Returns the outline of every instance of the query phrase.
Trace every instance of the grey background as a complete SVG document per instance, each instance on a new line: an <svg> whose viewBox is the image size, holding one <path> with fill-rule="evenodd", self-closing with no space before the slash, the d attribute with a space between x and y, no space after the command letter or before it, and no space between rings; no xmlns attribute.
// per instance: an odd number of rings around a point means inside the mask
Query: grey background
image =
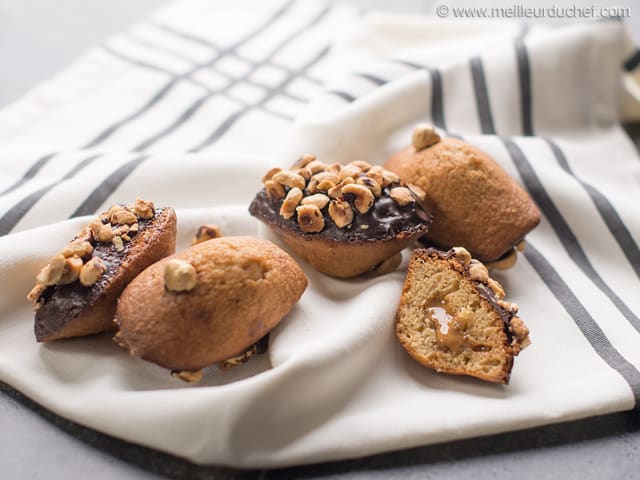
<svg viewBox="0 0 640 480"><path fill-rule="evenodd" d="M173 478L177 479L278 478L337 478L482 479L627 479L640 478L640 414L635 411L511 433L395 452L357 460L271 471L241 471L212 467L198 467L176 458L99 434L47 412L8 386L0 383L0 479L130 479ZM58 72L88 49L109 35L125 28L167 2L163 0L111 0L107 2L80 0L0 0L0 108L15 100L34 86ZM346 0L342 2L394 12L417 13L433 13L437 5L473 6L473 1L400 0L393 2L378 0ZM600 0L594 4L630 6L633 18L627 20L635 40L640 44L640 3L622 2ZM493 0L481 6L508 7L526 2ZM536 2L535 6L569 6L571 1L555 2ZM586 0L574 2L580 5L591 5Z"/></svg>

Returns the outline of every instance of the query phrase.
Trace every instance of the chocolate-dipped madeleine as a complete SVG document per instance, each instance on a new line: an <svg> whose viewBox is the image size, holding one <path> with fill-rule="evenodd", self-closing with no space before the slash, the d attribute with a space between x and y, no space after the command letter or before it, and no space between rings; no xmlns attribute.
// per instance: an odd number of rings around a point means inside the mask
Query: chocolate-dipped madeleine
<svg viewBox="0 0 640 480"><path fill-rule="evenodd" d="M46 342L63 338L83 336L113 330L117 299L129 282L148 266L175 251L177 219L173 208L155 208L151 202L137 199L134 205L115 205L101 214L55 256L37 275L36 284L27 297L34 303L35 315L35 335L38 342Z"/></svg>
<svg viewBox="0 0 640 480"><path fill-rule="evenodd" d="M271 169L263 179L264 187L256 196L250 206L250 213L266 224L298 255L318 270L329 275L339 277L353 277L371 270L396 255L428 230L432 217L418 202L417 193L404 186L397 175L379 166L372 166L366 162L357 161L344 165L336 164L327 165L306 154L290 170Z"/></svg>

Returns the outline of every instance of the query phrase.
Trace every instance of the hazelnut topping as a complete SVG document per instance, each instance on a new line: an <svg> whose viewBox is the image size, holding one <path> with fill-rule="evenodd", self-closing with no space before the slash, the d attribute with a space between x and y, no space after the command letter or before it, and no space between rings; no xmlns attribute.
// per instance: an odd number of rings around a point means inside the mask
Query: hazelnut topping
<svg viewBox="0 0 640 480"><path fill-rule="evenodd" d="M328 210L329 215L336 225L340 228L346 227L353 221L354 213L349 203L343 200L334 199L330 202Z"/></svg>
<svg viewBox="0 0 640 480"><path fill-rule="evenodd" d="M36 278L38 282L46 286L51 286L57 284L60 280L64 271L65 265L65 257L62 255L57 255L52 259L50 263L41 270L38 274Z"/></svg>
<svg viewBox="0 0 640 480"><path fill-rule="evenodd" d="M420 151L421 150L429 147L439 142L440 141L440 137L433 127L428 124L417 124L412 133L412 144L416 151Z"/></svg>
<svg viewBox="0 0 640 480"><path fill-rule="evenodd" d="M302 205L297 208L297 221L302 231L307 232L320 232L324 227L324 219L320 210L316 205Z"/></svg>
<svg viewBox="0 0 640 480"><path fill-rule="evenodd" d="M194 267L189 263L185 261L177 259L171 259L165 264L164 275L165 286L167 290L175 292L183 292L192 290L196 286L197 280L197 273Z"/></svg>
<svg viewBox="0 0 640 480"><path fill-rule="evenodd" d="M77 256L65 258L65 264L63 272L61 277L59 283L63 285L72 283L78 280L81 270L83 266L83 262L81 258Z"/></svg>
<svg viewBox="0 0 640 480"><path fill-rule="evenodd" d="M295 187L290 190L284 200L281 206L280 210L280 214L283 218L287 219L291 218L294 214L296 209L303 197L303 192L299 188Z"/></svg>
<svg viewBox="0 0 640 480"><path fill-rule="evenodd" d="M405 206L409 204L414 202L415 200L411 192L408 188L404 187L398 187L391 189L389 196L401 206Z"/></svg>
<svg viewBox="0 0 640 480"><path fill-rule="evenodd" d="M147 201L140 198L136 198L134 208L135 213L139 218L144 219L150 219L154 216L155 212L155 208L153 202Z"/></svg>
<svg viewBox="0 0 640 480"><path fill-rule="evenodd" d="M375 201L375 198L372 192L366 187L362 185L354 184L350 184L342 187L342 194L350 194L354 196L354 205L360 213L366 213L373 205Z"/></svg>
<svg viewBox="0 0 640 480"><path fill-rule="evenodd" d="M192 245L194 245L213 239L221 237L222 235L219 228L215 225L206 224L199 227L197 231L195 236L192 241Z"/></svg>
<svg viewBox="0 0 640 480"><path fill-rule="evenodd" d="M82 266L79 276L80 283L86 287L93 286L107 269L106 265L102 259L98 257L94 257Z"/></svg>

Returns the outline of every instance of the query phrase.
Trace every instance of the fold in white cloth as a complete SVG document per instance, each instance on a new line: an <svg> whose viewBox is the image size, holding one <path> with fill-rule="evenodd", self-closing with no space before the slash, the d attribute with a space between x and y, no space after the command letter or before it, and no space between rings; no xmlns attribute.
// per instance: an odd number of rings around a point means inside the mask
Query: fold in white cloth
<svg viewBox="0 0 640 480"><path fill-rule="evenodd" d="M54 412L91 428L198 462L248 467L266 467L331 460L521 428L634 408L640 391L640 224L635 205L639 193L640 163L636 150L619 125L620 112L636 116L635 84L640 57L629 44L622 25L617 20L528 32L511 23L448 22L418 17L363 16L354 8L304 1L231 2L223 6L202 0L181 0L101 46L0 114L0 276L0 379ZM209 367L200 385L187 386L158 367L127 355L105 335L40 345L34 341L31 305L24 299L40 267L100 209L141 196L178 209L180 248L185 248L199 223L218 223L224 235L247 234L272 235L247 214L247 207L269 165L288 165L302 153L311 151L327 162L363 159L380 164L391 151L407 144L413 123L431 121L445 134L460 136L490 154L529 191L544 215L541 225L528 237L529 247L513 269L496 274L530 328L533 344L517 359L510 386L500 386L430 372L409 358L394 339L393 319L407 265L386 277L335 280L304 266L311 284L300 302L272 335L269 353L224 373Z"/></svg>

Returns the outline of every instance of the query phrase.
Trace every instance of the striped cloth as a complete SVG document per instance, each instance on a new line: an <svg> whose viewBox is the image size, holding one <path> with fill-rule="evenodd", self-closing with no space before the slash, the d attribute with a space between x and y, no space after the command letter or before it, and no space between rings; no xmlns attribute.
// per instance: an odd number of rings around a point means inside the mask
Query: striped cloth
<svg viewBox="0 0 640 480"><path fill-rule="evenodd" d="M303 0L236 1L222 6L203 0L179 0L124 34L113 37L55 78L0 113L0 326L0 379L56 413L94 429L199 462L249 467L266 467L337 459L538 425L635 408L640 392L640 223L635 202L640 191L640 157L619 124L621 118L638 118L638 81L640 58L617 20L551 29L524 29L512 23L448 22L427 18L366 15L356 9ZM33 339L31 306L23 299L37 271L92 215L111 204L141 196L179 210L178 248L185 248L199 223L217 223L225 235L252 234L273 237L247 214L247 206L268 166L287 164L306 151L328 162L364 159L381 164L389 153L407 144L412 125L420 121L432 121L443 134L461 137L487 152L529 191L544 215L540 226L528 236L528 248L514 268L496 274L530 327L533 344L517 360L509 387L438 374L418 366L394 341L393 318L407 265L387 276L346 281L328 278L305 266L311 284L300 303L272 335L269 353L227 373L207 368L202 385L187 388L158 367L123 354L106 335L39 346Z"/></svg>

